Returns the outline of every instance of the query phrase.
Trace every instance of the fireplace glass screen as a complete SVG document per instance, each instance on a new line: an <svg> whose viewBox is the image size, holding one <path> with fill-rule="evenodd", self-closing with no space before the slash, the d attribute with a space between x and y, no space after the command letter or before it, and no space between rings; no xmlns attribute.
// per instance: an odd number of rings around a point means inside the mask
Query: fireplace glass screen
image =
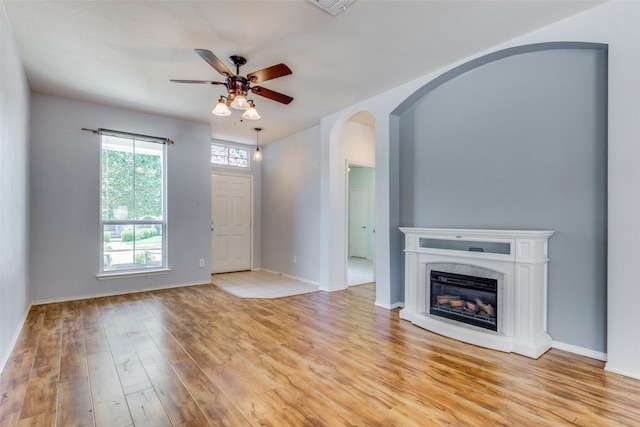
<svg viewBox="0 0 640 427"><path fill-rule="evenodd" d="M430 274L430 314L462 322L491 330L497 331L497 279L471 276L432 270Z"/></svg>

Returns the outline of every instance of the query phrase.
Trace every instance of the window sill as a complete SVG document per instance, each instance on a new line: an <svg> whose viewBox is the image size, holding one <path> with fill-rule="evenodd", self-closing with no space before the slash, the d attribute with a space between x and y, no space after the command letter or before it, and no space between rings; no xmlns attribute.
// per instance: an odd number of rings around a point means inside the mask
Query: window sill
<svg viewBox="0 0 640 427"><path fill-rule="evenodd" d="M156 275L167 274L171 271L170 268L161 268L157 269L151 269L140 271L123 271L104 273L100 273L96 275L97 279L99 280L120 279L125 278L147 276Z"/></svg>

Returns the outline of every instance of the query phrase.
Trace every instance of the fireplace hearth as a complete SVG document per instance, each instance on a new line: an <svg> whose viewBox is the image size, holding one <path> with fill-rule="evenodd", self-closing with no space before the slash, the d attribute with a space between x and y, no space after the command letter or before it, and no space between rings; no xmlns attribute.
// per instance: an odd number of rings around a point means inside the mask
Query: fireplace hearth
<svg viewBox="0 0 640 427"><path fill-rule="evenodd" d="M548 240L555 232L548 230L490 230L468 229L400 228L405 235L405 301L399 317L430 331L472 344L507 352L514 352L536 359L551 347L551 338L547 332L547 294Z"/></svg>

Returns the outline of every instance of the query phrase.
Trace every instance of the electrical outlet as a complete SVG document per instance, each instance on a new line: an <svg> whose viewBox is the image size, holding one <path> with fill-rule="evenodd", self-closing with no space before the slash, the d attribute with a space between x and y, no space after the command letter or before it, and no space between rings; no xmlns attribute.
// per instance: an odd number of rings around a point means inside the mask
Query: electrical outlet
<svg viewBox="0 0 640 427"><path fill-rule="evenodd" d="M293 263L297 263L297 258L294 254L293 259Z"/></svg>
<svg viewBox="0 0 640 427"><path fill-rule="evenodd" d="M203 267L205 266L204 259L200 259L199 262L199 267Z"/></svg>

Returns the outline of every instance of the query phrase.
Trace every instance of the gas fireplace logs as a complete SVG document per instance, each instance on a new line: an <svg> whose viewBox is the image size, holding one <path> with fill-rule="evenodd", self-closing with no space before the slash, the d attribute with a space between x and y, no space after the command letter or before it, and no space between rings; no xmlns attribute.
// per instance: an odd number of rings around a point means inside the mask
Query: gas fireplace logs
<svg viewBox="0 0 640 427"><path fill-rule="evenodd" d="M449 305L451 307L461 308L465 308L470 311L475 312L482 311L491 317L495 317L495 310L493 306L489 303L485 303L478 298L475 298L475 302L462 299L460 296L448 295L436 295L437 304L441 306Z"/></svg>
<svg viewBox="0 0 640 427"><path fill-rule="evenodd" d="M476 297L475 301L478 305L480 309L481 310L485 312L489 315L491 316L495 316L495 311L492 305L490 304L486 304L477 298Z"/></svg>

